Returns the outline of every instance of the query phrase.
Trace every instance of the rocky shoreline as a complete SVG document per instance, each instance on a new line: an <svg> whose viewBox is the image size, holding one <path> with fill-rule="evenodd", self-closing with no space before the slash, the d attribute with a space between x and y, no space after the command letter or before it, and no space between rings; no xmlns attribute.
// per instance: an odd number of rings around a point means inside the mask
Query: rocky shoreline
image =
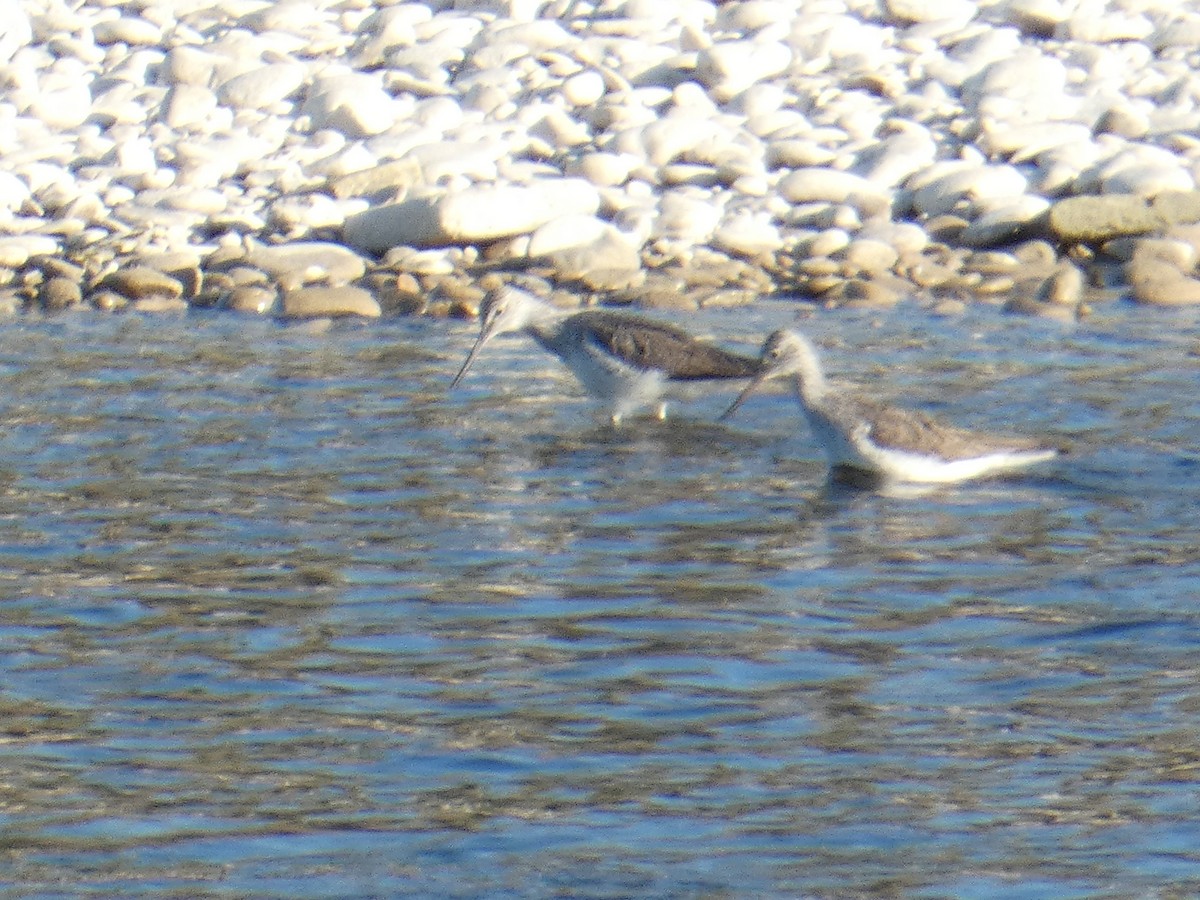
<svg viewBox="0 0 1200 900"><path fill-rule="evenodd" d="M887 307L908 299L949 315L982 301L1016 312L1074 320L1100 297L1167 306L1200 303L1200 13L1168 0L734 0L476 0L376 3L359 0L187 0L65 3L58 0L0 0L0 309L12 314L80 308L166 312L201 307L289 317L473 314L486 290L507 279L564 301L689 309L785 295L824 305Z"/></svg>

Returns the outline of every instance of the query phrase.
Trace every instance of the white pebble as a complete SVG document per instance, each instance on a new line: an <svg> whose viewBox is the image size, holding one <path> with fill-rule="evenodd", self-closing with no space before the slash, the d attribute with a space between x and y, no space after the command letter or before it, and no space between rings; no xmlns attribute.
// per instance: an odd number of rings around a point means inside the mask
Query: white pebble
<svg viewBox="0 0 1200 900"><path fill-rule="evenodd" d="M705 193L695 192L684 188L668 190L660 197L658 215L654 223L652 237L697 244L705 242L713 233L721 219L721 206Z"/></svg>
<svg viewBox="0 0 1200 900"><path fill-rule="evenodd" d="M220 86L218 94L222 102L239 109L267 109L297 91L306 80L307 72L304 66L293 63L274 63L233 77Z"/></svg>
<svg viewBox="0 0 1200 900"><path fill-rule="evenodd" d="M697 75L719 101L725 102L758 82L784 72L791 64L793 56L791 49L785 44L773 41L736 40L720 42L700 52L696 62Z"/></svg>
<svg viewBox="0 0 1200 900"><path fill-rule="evenodd" d="M578 215L557 216L539 227L529 236L528 254L533 257L547 256L560 250L591 244L598 240L611 225L593 215Z"/></svg>
<svg viewBox="0 0 1200 900"><path fill-rule="evenodd" d="M805 168L795 170L780 181L778 190L785 199L797 204L818 201L847 204L869 214L879 212L887 207L891 200L876 185L859 175L830 168Z"/></svg>
<svg viewBox="0 0 1200 900"><path fill-rule="evenodd" d="M567 102L574 106L589 106L597 102L604 96L606 89L603 77L597 72L593 70L586 70L570 77L564 81L562 89L563 95Z"/></svg>
<svg viewBox="0 0 1200 900"><path fill-rule="evenodd" d="M378 79L371 75L347 72L324 77L310 87L308 94L300 110L301 114L310 118L313 130L332 129L354 138L362 138L384 133L395 125L400 111L399 103L383 88Z"/></svg>
<svg viewBox="0 0 1200 900"><path fill-rule="evenodd" d="M735 254L751 256L778 249L782 243L782 237L779 229L773 222L770 214L741 211L720 224L713 234L712 241L714 246Z"/></svg>
<svg viewBox="0 0 1200 900"><path fill-rule="evenodd" d="M120 17L97 22L92 29L93 36L97 44L104 45L119 43L134 45L156 45L162 38L162 28L144 19L130 15L121 15Z"/></svg>
<svg viewBox="0 0 1200 900"><path fill-rule="evenodd" d="M19 50L29 45L32 39L32 28L28 11L23 0L1 0L0 5L0 63L8 63Z"/></svg>
<svg viewBox="0 0 1200 900"><path fill-rule="evenodd" d="M9 268L19 268L25 265L31 257L56 255L60 252L59 241L49 236L30 234L11 236L0 236L0 265Z"/></svg>
<svg viewBox="0 0 1200 900"><path fill-rule="evenodd" d="M883 5L887 14L892 20L902 24L924 23L948 21L958 24L968 22L976 13L976 4L971 0L884 0Z"/></svg>

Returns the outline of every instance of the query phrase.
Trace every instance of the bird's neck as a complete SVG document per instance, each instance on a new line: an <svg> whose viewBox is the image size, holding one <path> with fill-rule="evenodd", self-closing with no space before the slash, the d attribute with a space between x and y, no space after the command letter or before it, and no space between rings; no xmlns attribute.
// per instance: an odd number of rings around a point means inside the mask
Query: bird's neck
<svg viewBox="0 0 1200 900"><path fill-rule="evenodd" d="M539 303L530 307L527 312L523 326L523 330L542 343L553 340L561 330L563 321L570 311L561 310L548 304Z"/></svg>
<svg viewBox="0 0 1200 900"><path fill-rule="evenodd" d="M814 408L821 405L827 396L829 389L823 373L818 365L814 363L797 372L794 377L794 389L797 396L804 405Z"/></svg>

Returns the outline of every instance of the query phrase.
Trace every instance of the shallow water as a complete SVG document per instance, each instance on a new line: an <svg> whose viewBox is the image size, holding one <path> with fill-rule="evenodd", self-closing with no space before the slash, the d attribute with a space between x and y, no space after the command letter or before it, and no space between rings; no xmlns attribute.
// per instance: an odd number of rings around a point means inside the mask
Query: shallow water
<svg viewBox="0 0 1200 900"><path fill-rule="evenodd" d="M410 320L316 329L227 316L72 318L9 323L0 333L0 522L0 881L9 895L228 896L1187 896L1200 890L1200 587L1197 317L1109 306L1077 328L1008 319L986 308L947 322L906 307L887 314L824 313L805 322L833 373L974 427L1045 433L1072 442L1071 457L1019 476L903 498L833 487L789 397L757 394L728 425L713 423L733 391L694 398L665 423L643 420L612 431L562 369L521 338L495 340L456 393L445 389L474 336L474 324ZM796 308L771 303L755 310L706 312L700 326L748 349Z"/></svg>

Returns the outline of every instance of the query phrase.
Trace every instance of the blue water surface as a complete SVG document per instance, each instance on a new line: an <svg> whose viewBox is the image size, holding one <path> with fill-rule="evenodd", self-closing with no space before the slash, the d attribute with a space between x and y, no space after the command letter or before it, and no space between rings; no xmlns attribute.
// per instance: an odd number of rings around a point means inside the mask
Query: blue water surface
<svg viewBox="0 0 1200 900"><path fill-rule="evenodd" d="M610 426L559 365L521 337L493 341L457 392L446 389L474 336L475 324L416 319L301 327L227 315L71 317L8 322L0 343L0 886L6 896L1047 897L1187 896L1200 892L1200 548L1196 314L1107 305L1078 326L1014 320L986 307L946 320L909 305L886 312L826 312L798 321L795 303L700 312L687 325L749 352L775 326L800 324L818 343L832 375L971 427L1046 435L1072 445L1067 458L1015 476L906 496L833 486L790 397L764 390L727 423L715 423L734 389L702 391L673 407L673 418Z"/></svg>

